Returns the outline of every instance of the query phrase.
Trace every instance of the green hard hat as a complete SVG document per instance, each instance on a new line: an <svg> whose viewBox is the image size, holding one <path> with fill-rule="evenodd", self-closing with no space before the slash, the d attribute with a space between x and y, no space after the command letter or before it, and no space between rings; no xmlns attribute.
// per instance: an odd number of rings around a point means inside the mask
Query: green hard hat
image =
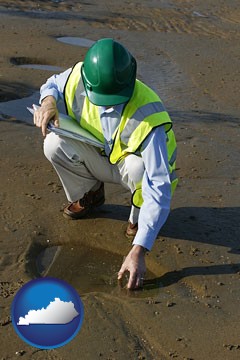
<svg viewBox="0 0 240 360"><path fill-rule="evenodd" d="M136 77L136 69L137 67L135 59L126 48L116 41L110 38L106 38L98 41L89 49L85 57L84 62L81 68L81 73L85 89L87 96L92 103L99 106L107 106L116 105L128 101L132 95L134 88Z"/></svg>

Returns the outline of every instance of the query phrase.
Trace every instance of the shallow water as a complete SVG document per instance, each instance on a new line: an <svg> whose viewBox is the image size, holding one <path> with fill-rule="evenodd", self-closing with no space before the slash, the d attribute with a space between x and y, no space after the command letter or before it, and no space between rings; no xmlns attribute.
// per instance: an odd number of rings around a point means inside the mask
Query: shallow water
<svg viewBox="0 0 240 360"><path fill-rule="evenodd" d="M63 71L63 68L56 66L49 65L35 64L25 64L21 65L17 65L21 68L33 69L38 70L54 71L58 72Z"/></svg>
<svg viewBox="0 0 240 360"><path fill-rule="evenodd" d="M84 294L92 292L100 292L116 294L122 293L123 295L126 294L126 290L127 276L124 277L121 287L117 280L117 275L123 260L123 256L101 249L82 246L76 246L72 247L66 246L53 246L40 251L35 258L36 270L38 276L50 276L59 278L68 282L78 290L80 294ZM134 292L134 296L144 297L157 295L160 285L154 282L155 275L148 270L146 276L146 281L142 290Z"/></svg>
<svg viewBox="0 0 240 360"><path fill-rule="evenodd" d="M40 92L36 92L31 95L31 96L5 102L0 102L0 120L7 120L9 121L14 120L12 121L17 120L26 123L30 125L33 125L33 115L27 110L27 106L31 108L33 104L39 104ZM65 106L62 100L58 104L58 108L61 113L65 113Z"/></svg>
<svg viewBox="0 0 240 360"><path fill-rule="evenodd" d="M58 41L71 45L85 47L89 48L90 47L95 43L95 41L88 39L76 37L61 37L57 38Z"/></svg>

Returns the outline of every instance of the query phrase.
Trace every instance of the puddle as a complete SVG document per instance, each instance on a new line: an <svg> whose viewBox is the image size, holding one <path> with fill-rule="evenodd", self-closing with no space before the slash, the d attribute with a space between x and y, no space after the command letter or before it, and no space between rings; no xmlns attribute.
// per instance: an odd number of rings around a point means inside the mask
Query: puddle
<svg viewBox="0 0 240 360"><path fill-rule="evenodd" d="M11 57L10 59L10 63L21 68L33 69L38 70L43 70L57 72L63 71L63 68L58 66L46 64L46 62L39 59L27 57Z"/></svg>
<svg viewBox="0 0 240 360"><path fill-rule="evenodd" d="M80 294L84 294L92 292L102 292L116 294L122 293L124 295L127 291L125 288L121 289L117 279L117 274L123 261L123 256L101 249L90 248L83 246L76 246L72 247L66 246L55 246L39 250L37 255L36 250L29 253L35 254L35 259L32 263L37 276L50 276L62 279L70 283ZM152 273L149 270L146 275L146 283L144 286L143 290L130 292L130 295L141 297L145 297L157 295L159 290L160 285L154 280L157 277ZM127 280L127 276L124 280L126 285Z"/></svg>
<svg viewBox="0 0 240 360"><path fill-rule="evenodd" d="M38 104L40 93L36 91L33 95L20 99L12 100L4 102L0 102L0 118L1 120L5 120L9 117L13 118L28 124L33 126L33 117L27 109L27 107L31 107L33 103L34 104Z"/></svg>
<svg viewBox="0 0 240 360"><path fill-rule="evenodd" d="M39 102L40 94L37 90L37 92L34 92L31 96L19 99L7 101L5 102L0 102L0 120L7 120L12 117L12 120L16 120L26 123L30 125L33 125L33 116L27 109L27 107L32 107L32 104L38 104ZM61 113L65 114L65 106L63 101L58 102L58 108Z"/></svg>
<svg viewBox="0 0 240 360"><path fill-rule="evenodd" d="M82 38L76 37L60 37L56 39L59 41L68 44L78 46L90 48L90 47L96 42L89 39Z"/></svg>
<svg viewBox="0 0 240 360"><path fill-rule="evenodd" d="M63 68L56 66L49 65L33 64L26 64L22 65L19 65L20 68L26 68L38 70L54 71L58 72L63 71Z"/></svg>

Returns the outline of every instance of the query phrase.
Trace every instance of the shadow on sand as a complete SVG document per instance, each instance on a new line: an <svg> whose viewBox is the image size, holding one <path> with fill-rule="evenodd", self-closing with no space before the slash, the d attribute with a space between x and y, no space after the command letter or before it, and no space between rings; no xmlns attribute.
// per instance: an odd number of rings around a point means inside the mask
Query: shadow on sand
<svg viewBox="0 0 240 360"><path fill-rule="evenodd" d="M187 240L218 246L222 246L230 248L230 252L233 253L240 254L240 245L239 241L240 227L240 207L225 207L221 208L211 207L183 207L172 210L166 223L162 229L160 235L174 238Z"/></svg>
<svg viewBox="0 0 240 360"><path fill-rule="evenodd" d="M182 207L172 210L165 224L159 234L160 236L181 240L187 240L211 245L229 247L231 253L240 254L240 244L239 240L240 228L240 207L225 207L221 208L211 207ZM106 204L95 210L90 217L97 218L104 218L127 221L130 209L130 206Z"/></svg>
<svg viewBox="0 0 240 360"><path fill-rule="evenodd" d="M213 208L201 207L183 207L172 211L166 223L161 231L160 236L182 240L187 240L199 243L208 244L214 246L219 246L229 248L229 253L236 254L240 254L240 245L239 241L240 227L239 223L240 215L240 208L238 207ZM240 271L240 263L234 264L225 264L206 266L186 267L180 270L168 272L159 278L151 279L145 283L149 289L159 287L159 285L166 287L178 282L184 278L191 276L206 275L216 275L233 274Z"/></svg>

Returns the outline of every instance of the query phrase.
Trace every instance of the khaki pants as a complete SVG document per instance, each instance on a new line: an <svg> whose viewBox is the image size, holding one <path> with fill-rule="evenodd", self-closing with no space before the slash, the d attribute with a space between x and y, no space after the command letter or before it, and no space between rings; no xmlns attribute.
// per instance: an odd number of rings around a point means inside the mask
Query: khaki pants
<svg viewBox="0 0 240 360"><path fill-rule="evenodd" d="M98 149L92 146L79 141L59 136L53 133L49 133L44 140L44 153L47 158L52 164L60 179L64 189L68 201L73 202L82 198L87 191L92 190L97 190L101 182L104 182L120 184L129 189L131 193L135 190L135 184L142 180L144 169L144 165L141 157L131 154L126 157L124 161L117 165L111 165L106 157L101 155ZM132 205L129 219L134 225L138 220L139 209Z"/></svg>

